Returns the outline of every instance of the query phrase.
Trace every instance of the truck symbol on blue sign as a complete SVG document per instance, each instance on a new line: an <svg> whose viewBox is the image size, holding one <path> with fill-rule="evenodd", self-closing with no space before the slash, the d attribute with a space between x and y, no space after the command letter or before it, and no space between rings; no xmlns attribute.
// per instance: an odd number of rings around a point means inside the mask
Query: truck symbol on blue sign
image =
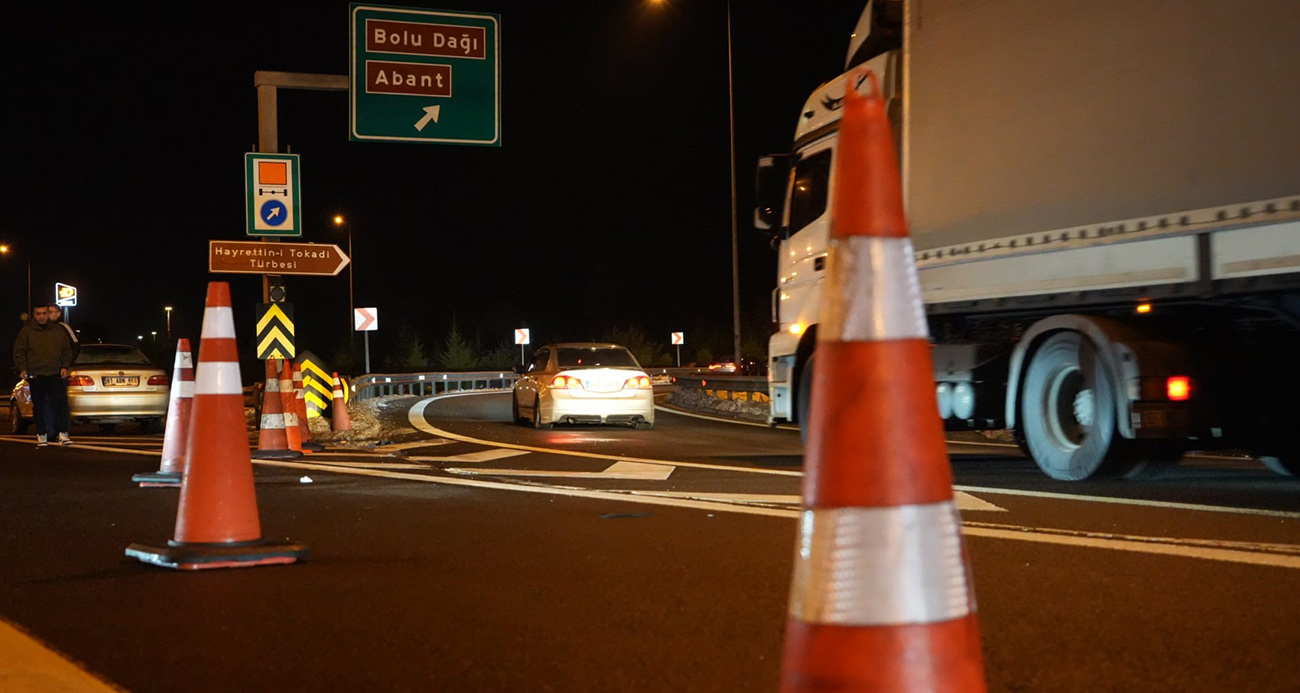
<svg viewBox="0 0 1300 693"><path fill-rule="evenodd" d="M276 200L269 200L261 206L259 213L264 223L273 226L278 226L284 223L287 218L287 209L283 202Z"/></svg>

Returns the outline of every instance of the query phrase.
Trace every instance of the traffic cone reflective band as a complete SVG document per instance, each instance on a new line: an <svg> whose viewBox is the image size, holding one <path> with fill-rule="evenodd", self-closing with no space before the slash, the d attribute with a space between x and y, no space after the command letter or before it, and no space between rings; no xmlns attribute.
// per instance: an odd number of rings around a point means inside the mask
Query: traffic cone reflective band
<svg viewBox="0 0 1300 693"><path fill-rule="evenodd" d="M337 373L333 373L333 400L332 407L333 431L344 431L351 430L350 417L342 389L343 385Z"/></svg>
<svg viewBox="0 0 1300 693"><path fill-rule="evenodd" d="M301 430L299 426L296 404L296 394L293 387L292 368L287 359L282 361L282 366L279 378L280 401L283 414L285 436L289 449L297 452L301 455L303 451L301 445Z"/></svg>
<svg viewBox="0 0 1300 693"><path fill-rule="evenodd" d="M131 543L125 554L155 565L188 570L290 563L306 558L307 548L291 542L272 543L262 540L244 413L242 388L228 283L222 282L209 283L195 383L187 447L190 453L183 477L174 537L165 547Z"/></svg>
<svg viewBox="0 0 1300 693"><path fill-rule="evenodd" d="M782 691L986 691L974 596L960 533L960 518L953 499L952 478L936 402L925 317L904 216L896 162L884 102L871 72L849 74L840 129L824 314L819 330L805 462L804 501L794 568L782 674ZM856 89L870 78L870 95Z"/></svg>
<svg viewBox="0 0 1300 693"><path fill-rule="evenodd" d="M187 458L188 430L194 390L194 371L190 343L186 337L178 340L170 391L164 443L160 468L155 472L136 474L131 479L142 487L179 487Z"/></svg>
<svg viewBox="0 0 1300 693"><path fill-rule="evenodd" d="M258 448L251 456L257 459L292 459L302 457L302 452L291 449L286 428L280 377L273 360L267 360L266 365L266 374L261 418L259 431Z"/></svg>
<svg viewBox="0 0 1300 693"><path fill-rule="evenodd" d="M289 361L292 366L295 409L299 425L302 452L319 452L324 450L324 446L311 441L311 434L308 419L304 389L300 365Z"/></svg>

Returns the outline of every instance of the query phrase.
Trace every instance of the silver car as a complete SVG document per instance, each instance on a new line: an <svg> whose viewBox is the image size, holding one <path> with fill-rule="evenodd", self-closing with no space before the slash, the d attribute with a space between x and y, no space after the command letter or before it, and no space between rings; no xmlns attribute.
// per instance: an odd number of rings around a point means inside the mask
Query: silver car
<svg viewBox="0 0 1300 693"><path fill-rule="evenodd" d="M97 423L104 432L111 432L117 423L129 421L139 422L147 432L158 432L162 430L169 402L169 376L161 369L154 366L140 349L129 345L107 344L83 344L77 358L69 372L68 391L70 413L73 423ZM22 379L14 387L10 402L10 414L13 433L23 434L32 422L33 410L28 383Z"/></svg>
<svg viewBox="0 0 1300 693"><path fill-rule="evenodd" d="M597 343L563 343L544 346L538 349L529 365L519 369L521 376L514 386L512 397L513 418L516 423L529 424L536 428L550 428L554 423L631 425L637 428L652 428L654 421L654 395L651 380L630 352L621 345Z"/></svg>

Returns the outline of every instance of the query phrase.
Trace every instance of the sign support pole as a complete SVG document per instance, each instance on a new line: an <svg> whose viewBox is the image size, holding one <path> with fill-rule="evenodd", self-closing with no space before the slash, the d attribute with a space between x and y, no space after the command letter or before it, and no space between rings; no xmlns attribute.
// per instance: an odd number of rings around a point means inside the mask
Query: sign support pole
<svg viewBox="0 0 1300 693"><path fill-rule="evenodd" d="M677 367L679 368L681 367L680 348L680 343L676 347L676 353Z"/></svg>
<svg viewBox="0 0 1300 693"><path fill-rule="evenodd" d="M369 330L363 332L364 338L364 347L365 371L367 374L371 373L370 366L369 333Z"/></svg>

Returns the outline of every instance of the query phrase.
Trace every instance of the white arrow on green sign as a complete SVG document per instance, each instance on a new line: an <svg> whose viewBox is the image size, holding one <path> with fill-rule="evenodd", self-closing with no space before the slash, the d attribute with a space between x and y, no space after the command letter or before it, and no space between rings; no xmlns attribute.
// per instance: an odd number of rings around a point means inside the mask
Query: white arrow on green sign
<svg viewBox="0 0 1300 693"><path fill-rule="evenodd" d="M429 10L353 3L350 7L350 140L365 140L501 146L499 16L494 14Z"/></svg>

